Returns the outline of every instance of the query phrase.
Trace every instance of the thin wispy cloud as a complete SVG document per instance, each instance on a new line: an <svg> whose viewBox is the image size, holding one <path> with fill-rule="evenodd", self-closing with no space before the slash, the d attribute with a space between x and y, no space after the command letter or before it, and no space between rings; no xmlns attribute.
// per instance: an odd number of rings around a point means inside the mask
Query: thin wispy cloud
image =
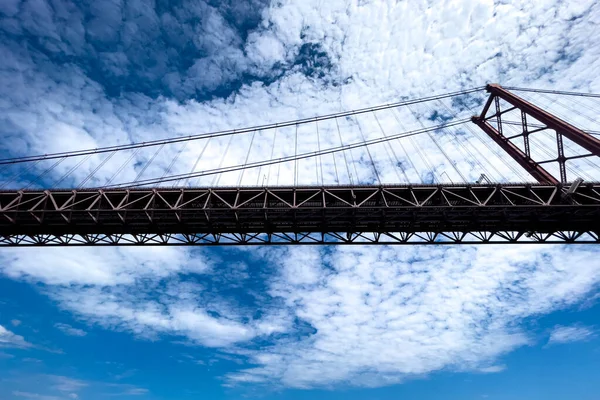
<svg viewBox="0 0 600 400"><path fill-rule="evenodd" d="M46 375L45 377L50 383L50 388L72 397L74 397L70 395L77 395L78 392L90 385L89 383L81 380L71 378L71 377L59 375Z"/></svg>
<svg viewBox="0 0 600 400"><path fill-rule="evenodd" d="M575 342L586 341L592 339L595 335L594 330L588 327L575 325L576 326L556 326L550 334L548 341L548 345L563 344Z"/></svg>
<svg viewBox="0 0 600 400"><path fill-rule="evenodd" d="M33 345L25 340L23 336L18 335L10 331L6 328L0 325L0 348L4 347L7 348L31 348Z"/></svg>
<svg viewBox="0 0 600 400"><path fill-rule="evenodd" d="M59 396L47 395L32 392L14 391L11 393L16 397L29 399L46 400L63 400L63 398Z"/></svg>
<svg viewBox="0 0 600 400"><path fill-rule="evenodd" d="M72 336L77 336L82 337L88 335L86 334L88 333L81 329L75 328L68 324L61 323L57 323L53 326L61 331L67 335Z"/></svg>
<svg viewBox="0 0 600 400"><path fill-rule="evenodd" d="M480 369L479 371L483 373L499 373L507 369L506 365L493 365L495 366L485 367Z"/></svg>

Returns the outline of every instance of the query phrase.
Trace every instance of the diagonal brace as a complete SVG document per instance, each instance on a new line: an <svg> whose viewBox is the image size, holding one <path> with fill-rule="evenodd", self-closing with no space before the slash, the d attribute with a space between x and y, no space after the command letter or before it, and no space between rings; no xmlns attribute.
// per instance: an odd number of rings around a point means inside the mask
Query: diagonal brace
<svg viewBox="0 0 600 400"><path fill-rule="evenodd" d="M497 84L488 84L485 89L492 95L490 97L499 97L530 115L537 120L545 124L551 129L564 136L596 156L600 156L600 140L572 125L562 120L542 109L516 95ZM480 117L485 120L485 114L487 110L486 108Z"/></svg>
<svg viewBox="0 0 600 400"><path fill-rule="evenodd" d="M490 124L486 121L479 117L473 117L472 121L476 124L522 167L539 182L542 183L559 184L560 182L555 177L529 157L520 149L512 143Z"/></svg>

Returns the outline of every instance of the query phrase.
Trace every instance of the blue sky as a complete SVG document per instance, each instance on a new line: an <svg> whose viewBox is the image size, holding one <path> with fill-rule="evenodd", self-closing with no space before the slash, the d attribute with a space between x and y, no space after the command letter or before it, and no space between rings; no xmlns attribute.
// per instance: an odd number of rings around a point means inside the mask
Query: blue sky
<svg viewBox="0 0 600 400"><path fill-rule="evenodd" d="M209 342L211 347L204 346L183 334L166 334L139 320L135 322L105 316L98 308L86 309L77 305L66 306L65 296L71 296L76 284L56 286L35 282L36 278L4 278L1 283L2 326L22 339L0 335L2 350L0 361L2 372L1 398L17 398L36 393L54 398L69 398L74 392L80 398L104 398L109 394L156 399L197 398L207 396L214 398L236 398L243 396L278 399L332 398L440 398L440 392L448 399L481 398L523 399L576 397L593 400L598 385L597 373L600 362L600 343L595 332L600 304L589 293L568 305L546 305L530 298L529 308L548 307L555 312L531 312L529 316L510 321L511 329L527 335L525 342L512 346L509 351L497 354L473 370L460 365L448 365L422 375L401 377L402 383L389 385L373 380L375 388L354 385L352 378L338 382L321 382L317 388L288 388L273 375L266 384L237 384L227 376L253 366L252 357L264 357L268 347L291 340L297 343L318 333L305 322L289 321L296 326L287 333L253 340L235 346L210 343L211 337L199 337L195 340ZM265 274L276 275L258 260L242 251L213 250L208 254L228 260L209 274L188 274L178 277L177 289L192 281L203 286L208 295L201 295L192 302L217 301L235 301L238 308L249 308L255 313L262 307L273 307L277 299L271 298L258 307L254 304L257 294L264 291ZM369 354L370 341L377 343L377 336L367 337L368 342L333 335L329 337L329 345L342 338L341 349L353 346L363 347L359 352ZM114 300L123 307L134 306L140 311L148 307L159 295L149 294L129 305L125 294ZM511 290L510 308L520 308L529 290ZM232 272L231 262L252 259L245 267L246 275ZM418 354L412 361L417 366L435 355L417 350ZM526 275L531 282L552 274L552 269ZM302 363L302 356L289 347L291 363ZM304 276L304 287L311 273L299 274L298 267L283 266L293 269L297 280ZM406 351L402 346L389 350L393 343L381 343L381 351ZM343 356L329 361L326 356L321 362L354 363ZM300 376L289 378L288 386L303 382ZM469 296L468 287L464 287L456 296ZM561 260L553 260L549 252L546 262L562 264ZM314 325L328 329L324 321L314 321ZM104 287L104 291L120 293L119 289ZM489 249L490 254L501 252L502 248ZM204 307L215 309L224 306L213 304ZM277 363L269 368L287 368ZM581 253L593 248L578 248ZM149 281L135 285L150 286ZM165 280L154 282L162 287ZM496 318L505 318L500 311ZM111 300L101 298L105 305ZM318 368L319 361L310 362ZM476 358L480 351L470 354ZM361 375L361 370L350 373ZM458 349L468 354L468 349Z"/></svg>
<svg viewBox="0 0 600 400"><path fill-rule="evenodd" d="M345 399L598 399L600 362L600 251L591 246L359 247L343 248L52 248L0 248L0 399L184 399L188 398ZM94 147L221 130L318 115L499 82L510 85L600 93L600 43L591 39L600 31L600 4L593 1L502 2L489 0L355 1L336 0L238 1L131 1L3 0L0 11L0 158ZM225 147L233 159L246 157L248 138L239 142L213 141L199 167L218 164ZM257 136L255 157L285 154L292 132L283 132L273 151L268 137ZM165 151L145 173L159 177L177 152ZM181 171L187 171L202 148L191 145L181 152ZM135 176L149 155L139 155L124 172L126 180ZM372 179L365 160L358 162L356 175ZM349 141L359 137L349 121L342 121ZM329 126L322 125L323 140L336 144ZM291 168L283 167L280 184L292 182ZM382 168L382 177L394 182L397 170ZM100 173L107 179L120 164L116 161ZM86 176L92 166L84 166L69 185ZM466 164L471 179L482 173ZM324 164L326 176L333 176L333 164ZM237 175L221 180L220 184L237 181Z"/></svg>

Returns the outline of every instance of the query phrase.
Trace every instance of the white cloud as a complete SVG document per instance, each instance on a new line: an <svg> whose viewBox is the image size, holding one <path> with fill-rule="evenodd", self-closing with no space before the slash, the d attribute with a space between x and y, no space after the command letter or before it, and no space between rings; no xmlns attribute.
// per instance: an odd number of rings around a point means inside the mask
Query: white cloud
<svg viewBox="0 0 600 400"><path fill-rule="evenodd" d="M116 391L111 395L120 396L136 396L145 395L151 392L147 389L127 384L106 384L106 386L111 388Z"/></svg>
<svg viewBox="0 0 600 400"><path fill-rule="evenodd" d="M60 281L47 287L47 293L62 307L86 322L152 339L174 338L187 344L218 348L223 354L231 354L254 365L226 376L227 385L248 383L305 388L337 385L380 386L417 378L439 370L470 371L484 373L500 372L505 366L497 363L501 356L521 346L534 344L536 334L525 329L521 321L584 302L600 282L600 268L594 247L574 246L489 246L475 247L318 247L253 249L252 262L263 266L261 272L218 257L211 257L210 279L219 285L209 292L201 281L192 282L197 266L188 262L169 274L152 275L140 268L128 270L124 283L113 284L100 280L94 283L65 285ZM265 289L254 295L252 308L228 291L227 278L236 281L241 268L247 281L260 280ZM34 266L31 273L24 267L23 279L45 282L48 276ZM253 345L257 339L268 345L255 349ZM570 268L562 261L566 258L579 268ZM232 258L242 260L249 249ZM68 277L70 266L66 264L63 274ZM11 269L10 262L3 268Z"/></svg>
<svg viewBox="0 0 600 400"><path fill-rule="evenodd" d="M594 337L595 333L592 329L587 327L581 326L556 326L551 333L548 341L548 345L569 343L573 342L584 341L589 340Z"/></svg>
<svg viewBox="0 0 600 400"><path fill-rule="evenodd" d="M32 347L32 344L28 342L21 336L15 334L4 327L0 324L0 348L2 347L27 348Z"/></svg>
<svg viewBox="0 0 600 400"><path fill-rule="evenodd" d="M398 249L382 247L337 248L321 255L324 265L313 265L320 272L309 281L289 277L287 263L307 264L303 258L294 259L294 250L275 258L282 272L272 283L270 294L284 301L290 313L314 327L314 334L301 336L297 341L284 341L258 351L243 351L257 367L229 375L229 381L234 383L259 382L295 387L319 387L341 384L376 386L396 383L443 369L465 371L498 372L499 366L490 366L500 356L518 347L533 343L533 337L519 325L523 319L566 307L584 299L600 280L600 262L591 262L595 249L552 247L535 248L486 246L480 247L434 248L417 247ZM570 257L580 268L575 269L565 266L563 257Z"/></svg>
<svg viewBox="0 0 600 400"><path fill-rule="evenodd" d="M0 270L6 275L13 278L25 278L32 277L36 280L55 285L90 284L106 285L131 284L134 279L140 279L147 276L155 278L166 277L183 269L190 271L203 272L208 270L208 262L200 254L196 253L192 256L189 251L180 249L154 247L150 248L98 248L92 249L74 248L66 252L61 248L31 249L4 249L0 256Z"/></svg>
<svg viewBox="0 0 600 400"><path fill-rule="evenodd" d="M132 388L127 390L122 394L127 395L144 395L149 393L148 389L142 388Z"/></svg>
<svg viewBox="0 0 600 400"><path fill-rule="evenodd" d="M128 291L96 288L60 289L52 295L60 301L62 306L77 313L91 322L97 323L105 327L130 331L145 338L155 338L162 334L181 336L192 342L211 347L227 347L240 342L246 342L256 337L284 331L290 319L280 315L268 315L260 319L246 322L248 315L237 311L218 299L213 299L210 305L199 304L200 298L190 299L187 293L181 293L181 297L170 298L167 293L159 292L156 298L139 297L146 290L159 290L158 287L145 288L132 286ZM186 285L182 282L181 289L185 292Z"/></svg>
<svg viewBox="0 0 600 400"><path fill-rule="evenodd" d="M485 367L480 369L479 371L483 373L498 373L503 371L506 370L507 367L504 365L493 365L495 366Z"/></svg>
<svg viewBox="0 0 600 400"><path fill-rule="evenodd" d="M519 322L586 300L600 280L597 251L589 247L444 247L312 248L252 251L264 266L278 269L276 276L259 275L266 291L254 297L262 316L258 318L237 300L184 279L191 275L217 274L219 269L235 269L225 260L213 260L204 252L170 248L1 249L0 272L9 278L43 283L49 296L87 322L153 339L166 335L248 357L257 367L229 375L229 383L254 382L299 387L327 386L341 383L368 386L391 384L442 369L495 372L499 356L534 341ZM205 24L215 29L193 35L194 45L210 54L205 58L192 60L189 71L165 74L164 82L180 95L213 88L237 75L252 63L257 71L266 71L279 60L291 61L302 45L316 45L333 66L319 69L327 79L320 79L295 67L271 84L244 84L235 96L199 103L193 100L182 102L133 94L108 99L103 88L75 65L46 66L52 73L38 67L35 56L7 43L0 44L0 110L8 131L2 137L18 155L108 145L255 125L350 109L480 85L492 81L518 85L600 92L598 69L600 42L588 39L600 18L600 2L563 2L424 1L419 3L297 0L264 9L263 22L246 44L247 57L241 53L242 40L213 8L207 9ZM40 24L21 27L27 30L42 30L48 42L77 54L86 46L85 36L109 42L122 22L118 5L91 20L89 27L59 33L44 2L39 8L26 7L22 12L35 15ZM356 171L344 172L342 157L323 159L325 180L333 183L337 173L374 180L365 152L356 152ZM246 172L244 181L289 184L293 182L292 165ZM452 169L428 139L422 136L403 142L418 164L416 145L428 153L438 172ZM379 115L389 133L419 126L411 112L426 114L428 106L400 111L401 127L390 112ZM196 172L218 165L230 139L211 139ZM206 142L189 142L171 174L189 172ZM372 147L384 182L401 180L384 146ZM148 40L159 19L148 10L135 10L147 24L138 33L122 32L137 50L136 36ZM161 176L182 147L165 148L143 176ZM223 165L237 164L247 156L250 134L233 140ZM134 65L125 53L106 54L103 66L120 77ZM272 150L272 132L257 133L249 161L267 158ZM295 129L280 129L273 149L275 158L292 153ZM156 149L136 154L119 178L132 181ZM89 185L103 184L131 154L121 154L110 160ZM162 15L159 23L169 27L173 41L187 40L181 20ZM21 337L0 326L0 347L31 346ZM320 123L322 147L339 145L336 126ZM301 183L317 183L314 160L299 163ZM340 122L346 144L361 139L356 121ZM317 139L313 130L300 131L299 151L314 150ZM94 156L64 186L80 182L103 158ZM359 120L367 138L381 136L372 114ZM0 2L1 11L11 17L20 12L14 2ZM54 182L74 165L63 162L51 176ZM255 351L250 345L258 338L270 338L272 344ZM217 184L237 184L239 173L223 176ZM471 179L482 171L475 166L461 165ZM214 180L210 176L190 183L208 185ZM184 21L199 11L182 9ZM410 181L419 181L417 171L408 171ZM503 163L496 163L502 174L511 175ZM16 29L14 21L4 21L4 29ZM451 156L463 159L460 148L454 148ZM250 273L236 267L236 277ZM493 158L482 149L482 159Z"/></svg>
<svg viewBox="0 0 600 400"><path fill-rule="evenodd" d="M38 364L43 362L43 361L39 359L26 357L21 360L24 362L34 363Z"/></svg>
<svg viewBox="0 0 600 400"><path fill-rule="evenodd" d="M11 150L29 154L105 145L241 127L350 109L397 100L404 96L415 97L498 81L508 84L600 91L600 81L594 72L600 45L589 41L587 31L597 23L600 7L594 1L570 2L515 2L501 5L490 0L474 2L426 1L409 7L403 2L387 6L379 2L360 3L341 1L322 2L309 0L287 2L266 8L262 13L263 22L247 41L247 57L254 58L258 68L268 70L274 61L294 58L302 45L317 45L332 67L313 65L328 80L339 84L330 86L291 65L281 78L269 85L249 84L228 100L176 103L164 98L152 99L133 94L120 99L107 99L102 88L75 66L57 66L57 74L68 74L69 80L58 80L39 70L31 57L8 45L2 50L5 106L3 113L11 125ZM245 57L239 54L242 40L212 7L180 10L182 21L204 9L203 28L210 27L209 31L190 36L205 43L196 44L212 51L209 56L195 60L187 76L173 74L174 90L188 91L187 86L214 85L245 69ZM430 156L439 175L443 172L458 178L434 144L424 136L404 141L418 168L423 169L411 143L419 144ZM196 171L216 166L228 142L228 137L211 141ZM375 146L371 149L386 182L397 181L397 168L392 165L385 146ZM161 176L181 147L167 145L143 176ZM189 172L205 143L193 142L184 150L172 174ZM243 162L250 142L248 136L234 140L224 164L231 165ZM136 155L118 178L122 181L133 180L155 148ZM121 154L110 160L88 184L103 184L130 155ZM257 134L250 160L265 158L270 155L272 134ZM366 180L374 180L366 152L355 151L357 175ZM274 156L289 154L293 130L280 130ZM284 165L277 174L270 168L270 183L293 183L293 165ZM300 163L300 178L303 183L317 183L313 159ZM106 14L98 18L98 26L121 24L120 11L96 10ZM360 117L367 137L380 136L371 115ZM323 147L338 144L337 132L323 124ZM302 133L299 147L314 150L316 143L313 126L310 132ZM102 157L93 157L75 175L79 182L101 161ZM470 180L476 179L482 170L463 161L458 164ZM361 140L356 126L342 127L346 142ZM335 182L333 158L324 157L326 181ZM152 23L140 28L146 34L156 27L157 18L148 10L139 10ZM505 177L512 176L510 171L481 147L481 160L492 158ZM248 183L260 182L269 172L249 171L245 176ZM219 184L236 184L240 173L232 173L220 178ZM56 180L75 164L67 161L59 165L54 176ZM462 149L448 140L452 157L463 160ZM175 19L169 31L177 38L184 22ZM405 130L414 123L414 116L402 115ZM392 133L402 129L397 123L388 122L385 126ZM199 179L200 184L212 184L213 177ZM419 180L414 171L409 171L409 180ZM427 108L414 107L413 111L424 112ZM398 150L405 162L407 157Z"/></svg>
<svg viewBox="0 0 600 400"><path fill-rule="evenodd" d="M89 386L89 383L79 380L64 376L56 375L49 375L46 377L50 378L53 383L52 386L55 389L61 392L77 392L86 387Z"/></svg>
<svg viewBox="0 0 600 400"><path fill-rule="evenodd" d="M283 45L275 36L268 33L266 34L254 33L250 35L246 49L252 61L261 66L265 66L267 70L272 67L273 64L277 62L284 62L286 54Z"/></svg>
<svg viewBox="0 0 600 400"><path fill-rule="evenodd" d="M19 379L15 379L14 383L18 386L18 390L12 392L13 396L39 400L72 399L86 398L87 395L92 393L104 395L104 397L123 396L138 396L150 393L147 389L128 384L113 383L100 381L84 381L67 376L46 374L48 375L25 375ZM30 387L39 388L44 388L43 392L38 391L34 392L30 391Z"/></svg>
<svg viewBox="0 0 600 400"><path fill-rule="evenodd" d="M68 324L61 323L57 323L53 326L58 329L60 330L67 335L72 336L78 336L82 337L88 335L86 334L88 333L81 329L75 328Z"/></svg>
<svg viewBox="0 0 600 400"><path fill-rule="evenodd" d="M49 395L45 395L37 393L18 391L13 391L12 394L17 397L28 398L26 399L48 400L62 400L62 397L58 396Z"/></svg>

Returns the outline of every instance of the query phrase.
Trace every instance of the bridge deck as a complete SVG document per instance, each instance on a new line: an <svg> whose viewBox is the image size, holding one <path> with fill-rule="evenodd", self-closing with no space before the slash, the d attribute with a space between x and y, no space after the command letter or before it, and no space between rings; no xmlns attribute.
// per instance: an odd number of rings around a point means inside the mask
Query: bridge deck
<svg viewBox="0 0 600 400"><path fill-rule="evenodd" d="M0 192L0 245L113 245L117 244L194 245L237 244L368 244L375 243L408 244L543 242L598 243L600 230L600 184L581 184L570 194L567 186L543 184L371 186L211 188L107 189L7 191Z"/></svg>

